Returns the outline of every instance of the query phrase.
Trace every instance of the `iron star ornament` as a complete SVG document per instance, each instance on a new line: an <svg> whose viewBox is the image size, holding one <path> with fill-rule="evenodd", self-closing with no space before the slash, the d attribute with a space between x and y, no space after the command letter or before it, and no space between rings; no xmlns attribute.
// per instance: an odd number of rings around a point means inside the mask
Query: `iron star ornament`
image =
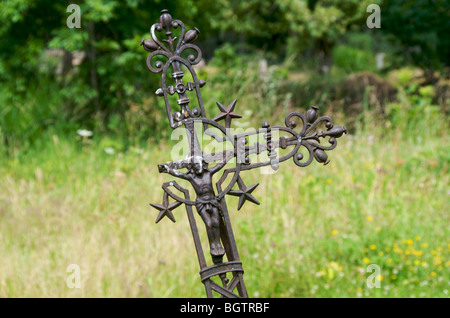
<svg viewBox="0 0 450 318"><path fill-rule="evenodd" d="M251 194L256 188L259 184L260 183L257 183L248 187L247 188L241 178L239 178L238 181L239 190L231 190L227 193L230 195L239 197L238 210L239 211L247 200L255 204L260 205L259 201Z"/></svg>
<svg viewBox="0 0 450 318"><path fill-rule="evenodd" d="M183 203L176 201L172 203L168 204L168 197L167 193L163 196L163 200L162 204L156 204L150 203L151 206L160 211L155 222L155 223L159 223L163 217L164 218L166 216L173 222L175 223L176 221L172 211Z"/></svg>
<svg viewBox="0 0 450 318"><path fill-rule="evenodd" d="M231 104L227 107L223 106L221 103L217 102L216 103L219 108L221 112L216 116L212 119L215 121L219 121L223 119L225 119L225 127L230 129L231 125L231 120L234 118L242 118L242 116L238 114L233 112L234 109L236 105L237 99L234 99Z"/></svg>

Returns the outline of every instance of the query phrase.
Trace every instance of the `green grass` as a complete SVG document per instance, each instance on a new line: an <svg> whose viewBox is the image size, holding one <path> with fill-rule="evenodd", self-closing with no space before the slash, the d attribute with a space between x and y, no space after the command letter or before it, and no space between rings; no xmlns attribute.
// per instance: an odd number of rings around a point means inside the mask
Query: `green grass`
<svg viewBox="0 0 450 318"><path fill-rule="evenodd" d="M262 203L258 206L248 203L237 212L238 198L229 196L227 200L238 248L245 272L245 281L250 297L448 297L449 284L450 246L448 219L450 189L448 169L450 160L447 117L432 102L431 93L412 87L400 89L399 100L386 106L387 119L376 118L368 111L357 118L356 133L339 138L337 148L329 153L330 165L324 166L316 162L305 168L299 168L291 160L284 162L275 175L264 175L254 170L241 173L246 185L261 183L252 194ZM176 224L165 218L155 225L157 213L148 203L160 203L163 197L162 183L174 178L158 173L157 164L170 161L171 143L154 144L135 141L136 136L106 135L96 131L92 140L81 140L70 124L64 130L54 125L43 132L39 128L33 141L21 146L20 133L8 156L6 150L0 153L0 297L204 297L194 245L185 211L180 207L175 210ZM256 122L240 122L241 127L259 127L263 118L275 125L282 125L286 114L298 103L323 105L320 101L328 95L294 103L291 94L280 93L278 83L285 78L276 75L272 74L264 85L253 85L260 80L257 73L232 69L226 74L206 70L201 77L213 83L202 91L204 100L230 103L229 95L239 98L235 111ZM81 271L81 289L67 288L66 281L70 274L66 270L70 264L79 264ZM367 288L367 279L373 273L366 270L371 263L381 267L380 288ZM23 111L29 123L40 116L29 115L26 109L38 109L44 98L37 96ZM347 124L343 114L322 111L334 118L337 124ZM205 104L209 118L218 110L213 104ZM198 224L206 249L206 232L198 217ZM104 147L115 148L114 154L106 154ZM154 117L161 125L165 117ZM17 118L9 122L13 127ZM313 89L314 96L321 90Z"/></svg>
<svg viewBox="0 0 450 318"><path fill-rule="evenodd" d="M290 161L283 163L276 175L262 175L257 171L243 172L242 176L247 184L261 183L253 193L262 203L259 207L248 202L238 213L236 197L229 197L228 204L237 244L245 271L245 283L251 297L448 297L449 284L450 248L448 214L449 209L448 136L444 118L435 115L431 129L422 122L413 127L404 122L399 126L391 122L389 128L377 127L376 120L355 134L342 137L336 149L329 153L331 163L326 166L315 163L306 168L300 168ZM170 160L170 147L162 144L146 149L129 149L127 153L105 154L98 140L88 144L74 138L60 137L47 133L30 152L1 160L0 171L0 297L204 297L204 289L198 274L199 268L187 218L181 206L175 210L176 224L166 218L155 225L156 213L147 203L162 201L162 182L171 180L171 176L158 174L156 164ZM69 289L66 284L68 264L78 264L81 269L81 289ZM367 288L366 281L371 272L365 272L368 263L381 266L381 288ZM199 217L197 221L205 239L204 228Z"/></svg>

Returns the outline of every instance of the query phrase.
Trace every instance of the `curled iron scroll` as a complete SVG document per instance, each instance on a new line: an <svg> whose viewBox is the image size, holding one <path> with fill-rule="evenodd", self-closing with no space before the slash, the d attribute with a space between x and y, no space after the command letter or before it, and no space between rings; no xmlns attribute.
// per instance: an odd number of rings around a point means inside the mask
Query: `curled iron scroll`
<svg viewBox="0 0 450 318"><path fill-rule="evenodd" d="M155 73L160 73L163 69L164 64L160 61L155 61L155 67L152 66L151 61L155 56L163 56L169 60L172 56L177 56L181 58L181 54L186 50L191 50L195 51L196 55L192 54L188 55L187 60L191 65L195 65L199 63L202 57L201 49L197 45L190 43L195 41L199 32L197 28L185 32L185 27L183 22L179 20L172 20L171 16L167 13L164 13L161 19L161 23L154 23L150 29L151 39L146 40L142 40L141 45L143 45L146 50L151 52L147 58L147 66L149 70ZM171 29L177 29L179 26L181 29L179 38L172 36ZM161 31L166 30L165 34L168 39L160 40L155 32L163 32ZM166 41L167 45L162 43ZM176 41L176 47L174 44Z"/></svg>

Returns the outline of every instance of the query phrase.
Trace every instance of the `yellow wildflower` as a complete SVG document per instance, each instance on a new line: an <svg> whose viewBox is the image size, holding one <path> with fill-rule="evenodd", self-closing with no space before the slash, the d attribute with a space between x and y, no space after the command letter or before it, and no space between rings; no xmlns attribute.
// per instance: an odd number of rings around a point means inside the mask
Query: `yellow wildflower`
<svg viewBox="0 0 450 318"><path fill-rule="evenodd" d="M426 248L427 246L428 248L428 245L425 241L423 244L422 242L422 247Z"/></svg>
<svg viewBox="0 0 450 318"><path fill-rule="evenodd" d="M367 215L366 220L370 222L371 221L373 221L373 217L372 216L368 216Z"/></svg>
<svg viewBox="0 0 450 318"><path fill-rule="evenodd" d="M332 230L331 234L334 236L338 234L339 233L338 230Z"/></svg>
<svg viewBox="0 0 450 318"><path fill-rule="evenodd" d="M417 241L421 240L421 237L419 236L415 236L415 238Z"/></svg>
<svg viewBox="0 0 450 318"><path fill-rule="evenodd" d="M365 264L369 264L370 263L370 259L366 257L363 259L363 261Z"/></svg>
<svg viewBox="0 0 450 318"><path fill-rule="evenodd" d="M334 270L331 268L327 268L328 276L328 277L331 281L334 277Z"/></svg>
<svg viewBox="0 0 450 318"><path fill-rule="evenodd" d="M342 271L342 267L336 262L333 262L333 261L329 263L330 267L336 270L337 271Z"/></svg>
<svg viewBox="0 0 450 318"><path fill-rule="evenodd" d="M409 239L405 242L409 245L412 245L413 244L413 240L411 239Z"/></svg>
<svg viewBox="0 0 450 318"><path fill-rule="evenodd" d="M377 246L376 248L376 245L372 244L368 247L372 250L376 250Z"/></svg>

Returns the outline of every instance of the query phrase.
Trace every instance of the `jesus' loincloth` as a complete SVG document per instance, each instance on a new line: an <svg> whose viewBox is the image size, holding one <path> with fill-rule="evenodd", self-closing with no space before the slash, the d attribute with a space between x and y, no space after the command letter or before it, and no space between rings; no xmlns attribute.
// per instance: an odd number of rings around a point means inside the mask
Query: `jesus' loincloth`
<svg viewBox="0 0 450 318"><path fill-rule="evenodd" d="M220 210L219 204L216 198L215 198L208 200L204 200L197 198L196 201L195 205L197 209L197 211L202 211L204 208L206 212L211 213L212 213L213 209L213 207L217 208L220 214L221 208Z"/></svg>

